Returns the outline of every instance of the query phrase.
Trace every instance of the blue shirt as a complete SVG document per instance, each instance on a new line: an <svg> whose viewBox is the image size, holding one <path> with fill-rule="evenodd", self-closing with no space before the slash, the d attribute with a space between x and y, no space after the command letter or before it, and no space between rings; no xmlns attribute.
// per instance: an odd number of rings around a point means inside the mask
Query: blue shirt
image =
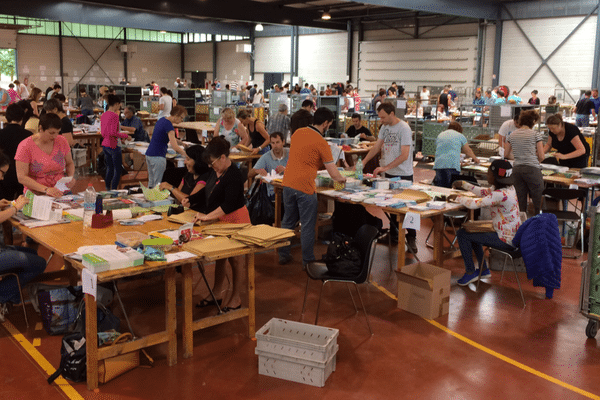
<svg viewBox="0 0 600 400"><path fill-rule="evenodd" d="M147 134L144 129L142 121L136 116L134 116L130 119L124 119L121 123L122 126L128 127L132 127L136 129L133 135L134 141L143 141L148 142Z"/></svg>
<svg viewBox="0 0 600 400"><path fill-rule="evenodd" d="M173 123L165 117L158 120L155 126L151 140L145 155L149 156L166 157L169 139L168 133L174 130Z"/></svg>
<svg viewBox="0 0 600 400"><path fill-rule="evenodd" d="M508 97L508 101L513 100L515 100L516 103L519 104L523 101L522 100L519 96L515 95L512 95Z"/></svg>
<svg viewBox="0 0 600 400"><path fill-rule="evenodd" d="M300 94L311 94L311 93L310 89L306 88L303 88L300 90Z"/></svg>
<svg viewBox="0 0 600 400"><path fill-rule="evenodd" d="M265 169L269 173L274 170L279 166L285 167L287 165L289 157L289 149L284 147L283 151L283 155L281 159L275 159L275 157L272 150L262 155L253 168L256 170L261 169ZM267 185L269 197L274 197L274 190L271 184Z"/></svg>
<svg viewBox="0 0 600 400"><path fill-rule="evenodd" d="M461 171L460 160L460 156L462 148L468 142L464 135L454 130L446 130L439 134L436 140L436 151L435 156L434 169L453 169L459 172Z"/></svg>
<svg viewBox="0 0 600 400"><path fill-rule="evenodd" d="M594 103L595 109L596 114L598 115L600 108L600 97L596 98L590 98L590 100Z"/></svg>

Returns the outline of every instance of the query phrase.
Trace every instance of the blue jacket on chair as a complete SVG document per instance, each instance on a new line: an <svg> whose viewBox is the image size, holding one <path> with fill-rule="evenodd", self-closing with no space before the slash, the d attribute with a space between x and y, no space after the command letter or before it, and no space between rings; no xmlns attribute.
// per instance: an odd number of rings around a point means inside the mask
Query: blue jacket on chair
<svg viewBox="0 0 600 400"><path fill-rule="evenodd" d="M520 226L513 240L513 245L520 248L526 268L528 279L533 279L533 285L546 287L546 296L551 299L553 289L560 289L561 277L562 249L560 233L558 227L558 222L556 216L552 214L543 213L535 216L527 220Z"/></svg>

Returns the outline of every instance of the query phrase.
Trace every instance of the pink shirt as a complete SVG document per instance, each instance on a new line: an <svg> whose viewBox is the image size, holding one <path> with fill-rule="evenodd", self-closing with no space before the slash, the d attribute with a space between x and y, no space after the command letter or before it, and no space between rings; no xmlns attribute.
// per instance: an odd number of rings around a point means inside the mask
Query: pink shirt
<svg viewBox="0 0 600 400"><path fill-rule="evenodd" d="M40 149L31 136L23 140L18 146L14 160L29 164L29 171L28 176L45 186L50 187L54 187L57 181L63 177L66 165L66 155L70 153L70 148L68 142L64 137L60 135L56 137L51 154L46 153ZM24 193L29 189L25 186Z"/></svg>
<svg viewBox="0 0 600 400"><path fill-rule="evenodd" d="M118 139L116 138L121 138L125 139L129 137L127 133L123 133L119 132L120 128L119 120L119 116L115 113L111 111L107 111L102 114L101 119L101 134L103 138L101 145L107 147L114 149L118 146Z"/></svg>

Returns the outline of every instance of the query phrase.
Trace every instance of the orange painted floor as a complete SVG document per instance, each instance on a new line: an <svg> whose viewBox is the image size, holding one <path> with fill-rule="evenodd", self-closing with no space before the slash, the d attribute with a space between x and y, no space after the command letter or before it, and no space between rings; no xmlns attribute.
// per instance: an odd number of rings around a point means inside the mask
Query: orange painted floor
<svg viewBox="0 0 600 400"><path fill-rule="evenodd" d="M324 289L319 325L340 329L337 367L323 389L258 375L258 358L254 353L256 342L247 338L247 322L240 320L196 332L194 336L194 357L183 360L180 345L178 365L166 366L166 346L161 345L148 349L156 364L151 368L137 368L100 387L97 392L88 392L85 383L70 384L84 399L304 399L308 398L345 399L600 399L600 347L596 340L587 338L585 332L587 321L579 312L580 264L585 258L563 260L562 285L552 300L545 299L543 288L533 288L524 273L520 274L527 304L523 307L513 273L506 274L501 284L498 271L482 283L477 293L474 285L459 287L455 283L465 270L460 259L449 260L444 266L452 271L450 312L433 323L397 308L395 300L380 287L396 295L395 247L391 248L394 262L390 266L388 245L377 245L372 284L360 286L375 335L369 335L363 313L356 314L346 288L342 285L328 284ZM274 317L299 321L306 278L298 262L279 267L275 253L271 252L256 256L256 288L257 328ZM0 323L0 399L69 399L59 387L46 384L47 375ZM160 274L133 281L120 282L119 287L136 335L142 335L160 330L164 326L163 309L164 285ZM26 329L21 309L13 308L7 319L29 342L40 338L39 354L55 366L59 364L60 340L34 328L39 319L29 304L30 329ZM305 322L314 322L319 283L311 282ZM422 260L432 259L432 252L424 244L430 225L425 220L418 234L419 256ZM195 294L199 301L207 293L195 268ZM216 309L195 309L195 318L215 313ZM292 253L296 260L300 260L300 246L295 242ZM325 245L318 244L316 255L325 252ZM446 331L444 327L464 338L460 339ZM209 280L212 276L212 266L208 266ZM51 268L60 267L54 260ZM182 293L179 280L178 297Z"/></svg>

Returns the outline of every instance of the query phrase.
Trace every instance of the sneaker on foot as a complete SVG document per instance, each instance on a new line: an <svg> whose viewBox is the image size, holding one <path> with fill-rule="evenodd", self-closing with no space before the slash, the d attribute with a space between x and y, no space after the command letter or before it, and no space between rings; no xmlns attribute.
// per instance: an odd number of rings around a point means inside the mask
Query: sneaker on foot
<svg viewBox="0 0 600 400"><path fill-rule="evenodd" d="M477 269L475 272L468 274L470 273L465 273L462 278L461 278L457 281L458 285L463 286L465 286L469 284L478 280L479 278L479 272Z"/></svg>
<svg viewBox="0 0 600 400"><path fill-rule="evenodd" d="M486 278L491 276L491 272L489 268L487 268L483 270L481 276L483 278L485 277Z"/></svg>
<svg viewBox="0 0 600 400"><path fill-rule="evenodd" d="M8 312L7 304L5 303L0 303L0 322L5 322L5 316Z"/></svg>
<svg viewBox="0 0 600 400"><path fill-rule="evenodd" d="M288 257L280 257L279 260L279 264L281 265L285 265L290 263L293 259L291 256L286 256Z"/></svg>
<svg viewBox="0 0 600 400"><path fill-rule="evenodd" d="M406 241L409 248L413 254L416 254L418 251L418 247L416 243L416 238L411 236L410 237L406 237Z"/></svg>

